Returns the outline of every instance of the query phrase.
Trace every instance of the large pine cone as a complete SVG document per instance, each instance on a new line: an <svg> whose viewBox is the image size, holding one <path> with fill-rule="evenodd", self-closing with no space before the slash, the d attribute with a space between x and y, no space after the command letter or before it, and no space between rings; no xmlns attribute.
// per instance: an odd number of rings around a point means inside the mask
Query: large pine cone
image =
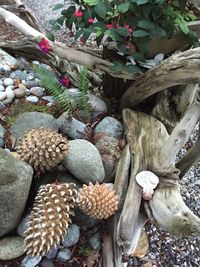
<svg viewBox="0 0 200 267"><path fill-rule="evenodd" d="M38 129L33 129L25 133L24 137L19 143L17 150L20 159L28 163L33 166L34 170L38 173L43 173L48 170L56 166L65 156L68 150L68 143L67 139L53 130L48 128L36 128Z"/></svg>
<svg viewBox="0 0 200 267"><path fill-rule="evenodd" d="M115 191L106 184L99 184L97 181L95 185L93 185L90 181L89 185L83 185L83 186L78 193L76 201L77 204L80 209L87 214L98 219L105 219L109 217L114 214L117 210L118 208L119 198L120 197L115 194Z"/></svg>
<svg viewBox="0 0 200 267"><path fill-rule="evenodd" d="M29 217L28 228L24 233L25 235L25 249L28 255L35 256L43 256L53 247L58 246L63 237L66 232L71 221L70 216L74 215L73 209L74 209L77 192L75 189L75 184L71 183L63 183L61 184L49 184L41 186L37 195L35 199L34 205Z"/></svg>

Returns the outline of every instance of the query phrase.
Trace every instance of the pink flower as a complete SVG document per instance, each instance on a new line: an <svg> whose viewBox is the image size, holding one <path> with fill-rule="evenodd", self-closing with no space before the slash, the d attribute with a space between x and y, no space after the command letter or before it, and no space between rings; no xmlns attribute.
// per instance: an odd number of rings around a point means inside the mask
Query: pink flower
<svg viewBox="0 0 200 267"><path fill-rule="evenodd" d="M105 26L109 29L115 28L114 27L114 25L112 24L108 24Z"/></svg>
<svg viewBox="0 0 200 267"><path fill-rule="evenodd" d="M89 18L88 21L88 23L92 24L93 22L94 24L94 19L93 18Z"/></svg>
<svg viewBox="0 0 200 267"><path fill-rule="evenodd" d="M61 76L60 82L63 86L68 87L70 87L71 83L70 79L68 78L70 77L64 76L62 78Z"/></svg>
<svg viewBox="0 0 200 267"><path fill-rule="evenodd" d="M83 44L84 43L84 39L82 35L79 40L81 41L79 42Z"/></svg>
<svg viewBox="0 0 200 267"><path fill-rule="evenodd" d="M79 9L74 12L74 16L78 17L82 17L83 16L83 12Z"/></svg>
<svg viewBox="0 0 200 267"><path fill-rule="evenodd" d="M45 53L49 53L49 52L52 48L48 40L44 38L42 38L42 39L38 44L41 50Z"/></svg>

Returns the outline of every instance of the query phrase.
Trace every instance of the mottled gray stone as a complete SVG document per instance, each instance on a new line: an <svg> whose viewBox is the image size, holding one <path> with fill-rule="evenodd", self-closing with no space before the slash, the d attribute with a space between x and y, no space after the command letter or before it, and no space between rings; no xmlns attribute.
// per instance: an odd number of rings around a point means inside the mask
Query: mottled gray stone
<svg viewBox="0 0 200 267"><path fill-rule="evenodd" d="M57 259L63 262L65 262L69 260L70 260L71 256L71 253L69 249L65 248L66 249L62 249L58 252L57 257Z"/></svg>
<svg viewBox="0 0 200 267"><path fill-rule="evenodd" d="M29 81L25 82L25 86L29 89L31 89L33 87L37 87L39 84L39 82L34 80L35 81Z"/></svg>
<svg viewBox="0 0 200 267"><path fill-rule="evenodd" d="M21 266L22 267L34 267L38 266L38 265L40 262L42 258L41 256L37 256L33 257L29 256L25 256L22 261Z"/></svg>
<svg viewBox="0 0 200 267"><path fill-rule="evenodd" d="M26 99L28 102L35 103L35 104L39 102L39 98L36 96L29 96L27 97L26 98Z"/></svg>
<svg viewBox="0 0 200 267"><path fill-rule="evenodd" d="M39 97L43 96L44 89L41 87L32 87L30 90L30 92L31 94L36 96Z"/></svg>
<svg viewBox="0 0 200 267"><path fill-rule="evenodd" d="M28 76L28 74L20 70L17 70L13 72L10 76L10 78L14 79L25 80L26 80L26 79Z"/></svg>
<svg viewBox="0 0 200 267"><path fill-rule="evenodd" d="M78 120L70 116L69 116L67 112L64 112L57 120L58 126L61 133L65 134L72 139L79 139L83 137L84 136L86 124L85 124Z"/></svg>
<svg viewBox="0 0 200 267"><path fill-rule="evenodd" d="M105 102L103 100L96 96L90 93L89 94L88 92L89 102L91 105L92 111L95 116L96 116L102 113L106 113L107 111L107 106Z"/></svg>
<svg viewBox="0 0 200 267"><path fill-rule="evenodd" d="M16 236L12 237L10 237L0 238L0 260L11 260L16 258L24 254L24 239L20 237Z"/></svg>
<svg viewBox="0 0 200 267"><path fill-rule="evenodd" d="M4 235L14 229L18 224L25 207L26 203L28 197L33 175L33 170L31 166L26 163L19 160L15 158L9 153L0 148L0 208L0 236Z"/></svg>
<svg viewBox="0 0 200 267"><path fill-rule="evenodd" d="M44 256L48 257L46 258L50 260L55 258L58 252L58 247L55 247L51 248L49 252Z"/></svg>
<svg viewBox="0 0 200 267"><path fill-rule="evenodd" d="M58 126L55 118L51 115L38 112L25 112L17 118L15 122L10 129L11 133L15 135L18 143L19 138L23 137L23 136L25 132L26 131L33 128L41 128L39 127L49 128L58 131Z"/></svg>
<svg viewBox="0 0 200 267"><path fill-rule="evenodd" d="M123 130L122 124L114 118L112 117L106 117L96 126L95 130L95 134L100 133L104 133L108 134L108 135L118 139L122 138Z"/></svg>
<svg viewBox="0 0 200 267"><path fill-rule="evenodd" d="M75 139L77 140L70 141L69 144L69 151L65 158L63 162L66 167L72 174L83 182L88 184L91 180L91 182L95 182L97 181L102 182L105 176L105 173L101 157L98 151L95 146L88 141L80 139Z"/></svg>
<svg viewBox="0 0 200 267"><path fill-rule="evenodd" d="M63 246L68 247L70 247L74 245L79 241L80 235L80 230L79 226L78 226L75 224L71 224L68 229L67 233L64 236L62 242L61 242Z"/></svg>
<svg viewBox="0 0 200 267"><path fill-rule="evenodd" d="M52 261L50 260L42 260L40 263L40 267L54 267L54 265Z"/></svg>
<svg viewBox="0 0 200 267"><path fill-rule="evenodd" d="M100 250L102 245L101 241L101 237L100 232L97 232L91 236L89 240L89 242L91 246L94 250Z"/></svg>

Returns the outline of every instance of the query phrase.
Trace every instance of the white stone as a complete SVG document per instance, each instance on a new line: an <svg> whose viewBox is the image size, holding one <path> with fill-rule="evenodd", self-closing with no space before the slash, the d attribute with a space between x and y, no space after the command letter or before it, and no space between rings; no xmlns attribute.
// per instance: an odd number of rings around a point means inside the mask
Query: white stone
<svg viewBox="0 0 200 267"><path fill-rule="evenodd" d="M3 85L0 85L0 92L6 91L5 90L5 89Z"/></svg>
<svg viewBox="0 0 200 267"><path fill-rule="evenodd" d="M26 100L29 102L34 103L38 103L39 101L38 97L36 96L29 96L25 98L27 99Z"/></svg>
<svg viewBox="0 0 200 267"><path fill-rule="evenodd" d="M0 92L0 101L4 100L7 96L6 92Z"/></svg>
<svg viewBox="0 0 200 267"><path fill-rule="evenodd" d="M6 91L15 89L14 88L14 86L12 85L10 85L6 87L5 90Z"/></svg>
<svg viewBox="0 0 200 267"><path fill-rule="evenodd" d="M4 83L5 86L13 85L14 83L13 79L9 78L6 78L3 83Z"/></svg>
<svg viewBox="0 0 200 267"><path fill-rule="evenodd" d="M15 95L14 91L12 90L6 90L6 92L7 98L14 99Z"/></svg>

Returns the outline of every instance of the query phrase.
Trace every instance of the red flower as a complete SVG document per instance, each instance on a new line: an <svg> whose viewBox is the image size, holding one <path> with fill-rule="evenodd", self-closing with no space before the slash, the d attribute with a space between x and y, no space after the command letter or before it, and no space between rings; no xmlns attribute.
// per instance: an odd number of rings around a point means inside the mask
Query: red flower
<svg viewBox="0 0 200 267"><path fill-rule="evenodd" d="M79 42L83 44L84 43L84 39L82 35L79 40L81 41Z"/></svg>
<svg viewBox="0 0 200 267"><path fill-rule="evenodd" d="M90 24L94 23L94 19L93 18L89 18L88 21L88 23L92 23Z"/></svg>
<svg viewBox="0 0 200 267"><path fill-rule="evenodd" d="M83 12L79 9L74 12L74 16L78 17L82 17L83 16Z"/></svg>
<svg viewBox="0 0 200 267"><path fill-rule="evenodd" d="M48 40L44 38L42 38L42 39L38 44L41 50L45 53L49 53L49 52L52 48Z"/></svg>
<svg viewBox="0 0 200 267"><path fill-rule="evenodd" d="M62 78L61 76L60 82L63 86L68 87L70 87L71 83L70 79L68 78L70 77L64 76Z"/></svg>
<svg viewBox="0 0 200 267"><path fill-rule="evenodd" d="M109 29L115 28L114 27L114 25L112 24L108 24L105 26Z"/></svg>

